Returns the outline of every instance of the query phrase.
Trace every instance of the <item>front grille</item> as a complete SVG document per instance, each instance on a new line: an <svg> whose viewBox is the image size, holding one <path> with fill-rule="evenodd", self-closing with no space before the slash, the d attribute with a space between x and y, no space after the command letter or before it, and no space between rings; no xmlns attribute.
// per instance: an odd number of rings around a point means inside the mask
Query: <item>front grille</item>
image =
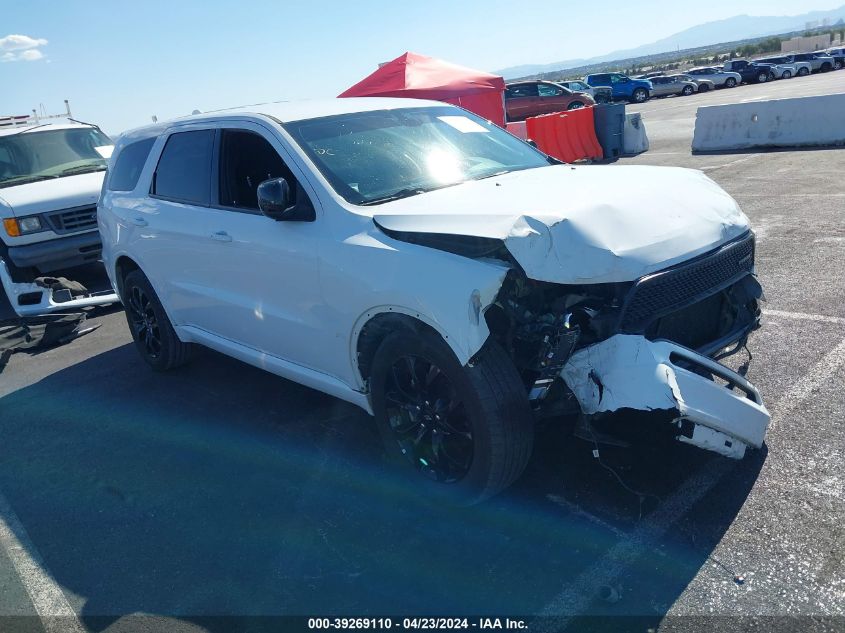
<svg viewBox="0 0 845 633"><path fill-rule="evenodd" d="M620 319L620 330L629 333L642 333L651 322L665 315L690 305L729 286L753 270L755 245L753 235L750 231L738 239L711 252L672 268L642 278L631 288L625 301Z"/></svg>
<svg viewBox="0 0 845 633"><path fill-rule="evenodd" d="M46 217L51 229L55 232L60 234L76 232L92 229L97 227L97 213L95 205L78 207L47 214Z"/></svg>

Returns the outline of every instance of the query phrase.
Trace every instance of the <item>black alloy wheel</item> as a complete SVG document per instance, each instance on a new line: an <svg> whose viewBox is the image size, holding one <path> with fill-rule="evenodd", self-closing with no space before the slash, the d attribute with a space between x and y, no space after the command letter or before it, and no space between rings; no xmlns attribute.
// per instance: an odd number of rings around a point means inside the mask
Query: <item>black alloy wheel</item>
<svg viewBox="0 0 845 633"><path fill-rule="evenodd" d="M142 347L146 355L151 359L158 359L161 353L162 345L159 326L151 301L144 291L139 286L133 286L128 297L128 311L133 330L133 335Z"/></svg>
<svg viewBox="0 0 845 633"><path fill-rule="evenodd" d="M461 480L469 471L473 460L474 446L472 429L465 406L445 373L432 361L416 355L406 355L397 359L390 368L385 389L386 407L390 427L401 452L417 470L430 479L442 483L454 483Z"/></svg>

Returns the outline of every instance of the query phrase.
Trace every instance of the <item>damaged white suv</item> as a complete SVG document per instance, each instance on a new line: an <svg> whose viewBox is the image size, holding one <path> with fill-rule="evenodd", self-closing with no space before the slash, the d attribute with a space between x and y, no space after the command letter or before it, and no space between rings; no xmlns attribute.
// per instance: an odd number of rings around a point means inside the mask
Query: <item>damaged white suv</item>
<svg viewBox="0 0 845 633"><path fill-rule="evenodd" d="M754 274L754 236L734 200L700 172L673 168L561 165L499 128L459 108L433 102L398 99L339 99L322 102L277 104L199 115L130 132L116 142L98 212L106 268L123 301L136 347L153 369L166 370L187 361L192 344L200 344L358 405L375 416L388 451L421 480L475 502L504 488L519 476L531 456L535 418L575 409L592 431L609 433L614 410L664 411L664 431L679 440L736 458L762 444L770 417L754 386L714 360L740 348L759 323L762 292Z"/></svg>

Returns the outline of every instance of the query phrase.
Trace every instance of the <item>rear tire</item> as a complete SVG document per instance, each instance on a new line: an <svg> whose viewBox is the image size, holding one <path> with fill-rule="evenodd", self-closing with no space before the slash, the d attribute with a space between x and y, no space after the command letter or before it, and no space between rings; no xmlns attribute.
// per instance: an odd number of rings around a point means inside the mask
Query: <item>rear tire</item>
<svg viewBox="0 0 845 633"><path fill-rule="evenodd" d="M694 91L692 87L690 86L685 86L682 91L683 96L688 96L692 95Z"/></svg>
<svg viewBox="0 0 845 633"><path fill-rule="evenodd" d="M737 83L735 79L736 78L730 77L725 81L725 86L728 88L734 88L737 84Z"/></svg>
<svg viewBox="0 0 845 633"><path fill-rule="evenodd" d="M469 365L462 366L446 343L433 331L424 329L417 333L398 331L389 334L380 345L373 360L370 381L375 419L388 455L417 486L440 500L467 505L479 502L506 488L520 476L529 461L533 446L534 426L525 388L512 361L498 344L489 340Z"/></svg>
<svg viewBox="0 0 845 633"><path fill-rule="evenodd" d="M571 110L580 109L585 107L585 103L578 101L573 101L568 105L567 110Z"/></svg>
<svg viewBox="0 0 845 633"><path fill-rule="evenodd" d="M137 349L146 363L156 371L166 371L181 366L189 361L194 345L180 341L156 294L147 278L141 270L136 269L128 273L123 281L121 295L128 325Z"/></svg>
<svg viewBox="0 0 845 633"><path fill-rule="evenodd" d="M843 66L842 62L841 62L837 60L837 61L834 62L834 70L841 70Z"/></svg>
<svg viewBox="0 0 845 633"><path fill-rule="evenodd" d="M769 73L765 72L762 72L757 75L757 82L760 83L766 83L769 79Z"/></svg>
<svg viewBox="0 0 845 633"><path fill-rule="evenodd" d="M643 103L647 101L649 97L648 91L643 88L637 88L632 94L631 100L635 103Z"/></svg>

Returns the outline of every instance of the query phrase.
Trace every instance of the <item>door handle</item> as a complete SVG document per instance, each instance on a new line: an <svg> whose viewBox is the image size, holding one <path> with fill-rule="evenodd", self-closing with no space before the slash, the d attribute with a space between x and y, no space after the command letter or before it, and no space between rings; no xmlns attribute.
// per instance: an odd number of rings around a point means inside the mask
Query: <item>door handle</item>
<svg viewBox="0 0 845 633"><path fill-rule="evenodd" d="M225 231L218 231L211 234L211 238L216 241L225 242L232 242L232 237Z"/></svg>
<svg viewBox="0 0 845 633"><path fill-rule="evenodd" d="M131 220L132 224L139 227L145 227L149 224L148 223L144 218L140 217L136 217Z"/></svg>

